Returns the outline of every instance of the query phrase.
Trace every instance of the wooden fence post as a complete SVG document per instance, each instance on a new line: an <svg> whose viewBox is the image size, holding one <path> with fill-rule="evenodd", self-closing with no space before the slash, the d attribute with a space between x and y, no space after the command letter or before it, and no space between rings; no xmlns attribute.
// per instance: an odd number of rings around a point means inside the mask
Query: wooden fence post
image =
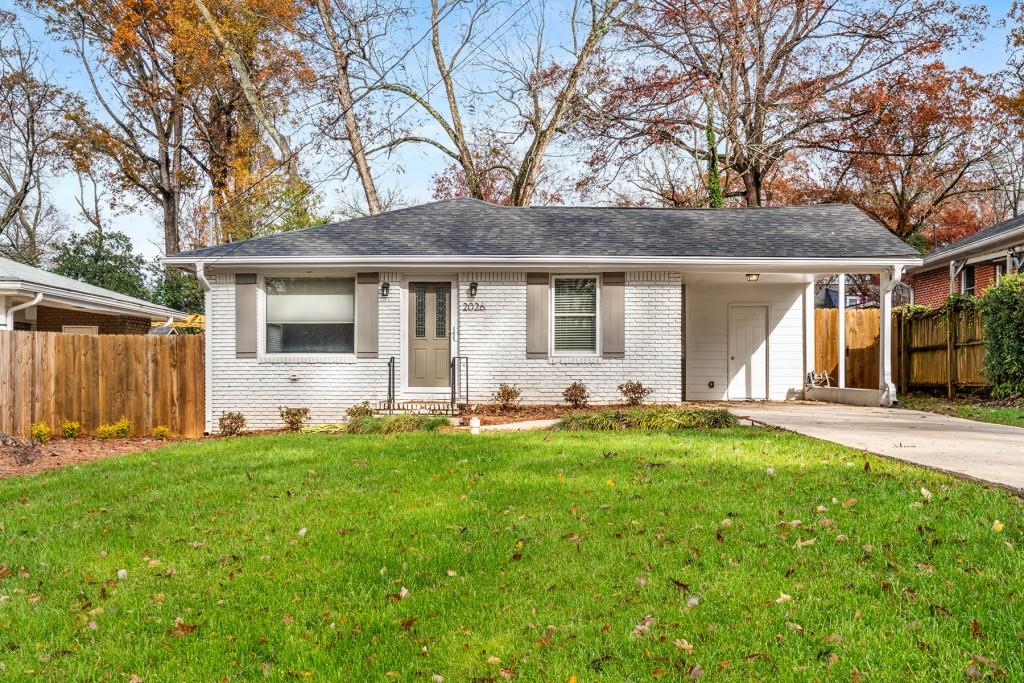
<svg viewBox="0 0 1024 683"><path fill-rule="evenodd" d="M950 400L954 399L956 395L956 344L958 312L954 307L949 307L954 310L947 310L946 323L947 321L947 366L948 370L947 387L947 395Z"/></svg>

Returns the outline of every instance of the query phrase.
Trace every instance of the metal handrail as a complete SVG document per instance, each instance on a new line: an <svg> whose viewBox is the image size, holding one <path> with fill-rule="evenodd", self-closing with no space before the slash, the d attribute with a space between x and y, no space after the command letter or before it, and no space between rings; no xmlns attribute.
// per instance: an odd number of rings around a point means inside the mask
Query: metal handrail
<svg viewBox="0 0 1024 683"><path fill-rule="evenodd" d="M394 356L391 356L388 362L388 386L386 407L388 411L392 411L395 406L396 391L395 384L395 374L396 360Z"/></svg>
<svg viewBox="0 0 1024 683"><path fill-rule="evenodd" d="M450 406L453 415L457 413L457 408L459 403L469 403L469 386L468 357L454 356L450 363L450 385L451 389Z"/></svg>

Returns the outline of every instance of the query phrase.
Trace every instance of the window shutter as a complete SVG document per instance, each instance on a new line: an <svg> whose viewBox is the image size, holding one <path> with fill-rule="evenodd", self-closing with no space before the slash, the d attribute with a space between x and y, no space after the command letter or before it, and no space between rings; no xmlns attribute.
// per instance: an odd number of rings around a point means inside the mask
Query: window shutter
<svg viewBox="0 0 1024 683"><path fill-rule="evenodd" d="M257 274L243 274L235 274L235 320L236 358L255 358L257 349Z"/></svg>
<svg viewBox="0 0 1024 683"><path fill-rule="evenodd" d="M536 358L548 357L549 303L549 277L547 273L527 273L527 334L526 347L527 357Z"/></svg>
<svg viewBox="0 0 1024 683"><path fill-rule="evenodd" d="M355 348L357 358L378 358L379 328L379 300L378 296L379 272L357 273L356 280L355 304L356 310L356 324L355 331L356 339Z"/></svg>
<svg viewBox="0 0 1024 683"><path fill-rule="evenodd" d="M625 345L624 326L624 302L625 274L621 272L615 273L604 273L602 277L602 287L600 292L601 324L601 346L602 356L606 358L624 358Z"/></svg>

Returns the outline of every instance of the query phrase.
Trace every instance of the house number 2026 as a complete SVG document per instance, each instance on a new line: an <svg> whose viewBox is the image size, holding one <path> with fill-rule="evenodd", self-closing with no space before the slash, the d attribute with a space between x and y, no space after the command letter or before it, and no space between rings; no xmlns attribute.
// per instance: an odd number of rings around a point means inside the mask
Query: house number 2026
<svg viewBox="0 0 1024 683"><path fill-rule="evenodd" d="M471 301L469 302L462 302L461 307L462 312L481 312L486 310L485 305L479 302Z"/></svg>

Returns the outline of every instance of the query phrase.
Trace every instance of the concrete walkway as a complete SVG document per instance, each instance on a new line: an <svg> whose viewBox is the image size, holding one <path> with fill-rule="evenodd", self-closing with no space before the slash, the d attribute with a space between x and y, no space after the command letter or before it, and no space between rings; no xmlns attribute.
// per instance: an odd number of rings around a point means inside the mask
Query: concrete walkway
<svg viewBox="0 0 1024 683"><path fill-rule="evenodd" d="M548 429L557 423L558 419L541 419L539 420L533 420L498 424L488 425L481 425L480 431L519 431Z"/></svg>
<svg viewBox="0 0 1024 683"><path fill-rule="evenodd" d="M870 408L818 403L771 403L732 404L729 409L739 417L866 451L1012 489L1019 494L1024 494L1024 429L973 421L930 413L901 409Z"/></svg>

